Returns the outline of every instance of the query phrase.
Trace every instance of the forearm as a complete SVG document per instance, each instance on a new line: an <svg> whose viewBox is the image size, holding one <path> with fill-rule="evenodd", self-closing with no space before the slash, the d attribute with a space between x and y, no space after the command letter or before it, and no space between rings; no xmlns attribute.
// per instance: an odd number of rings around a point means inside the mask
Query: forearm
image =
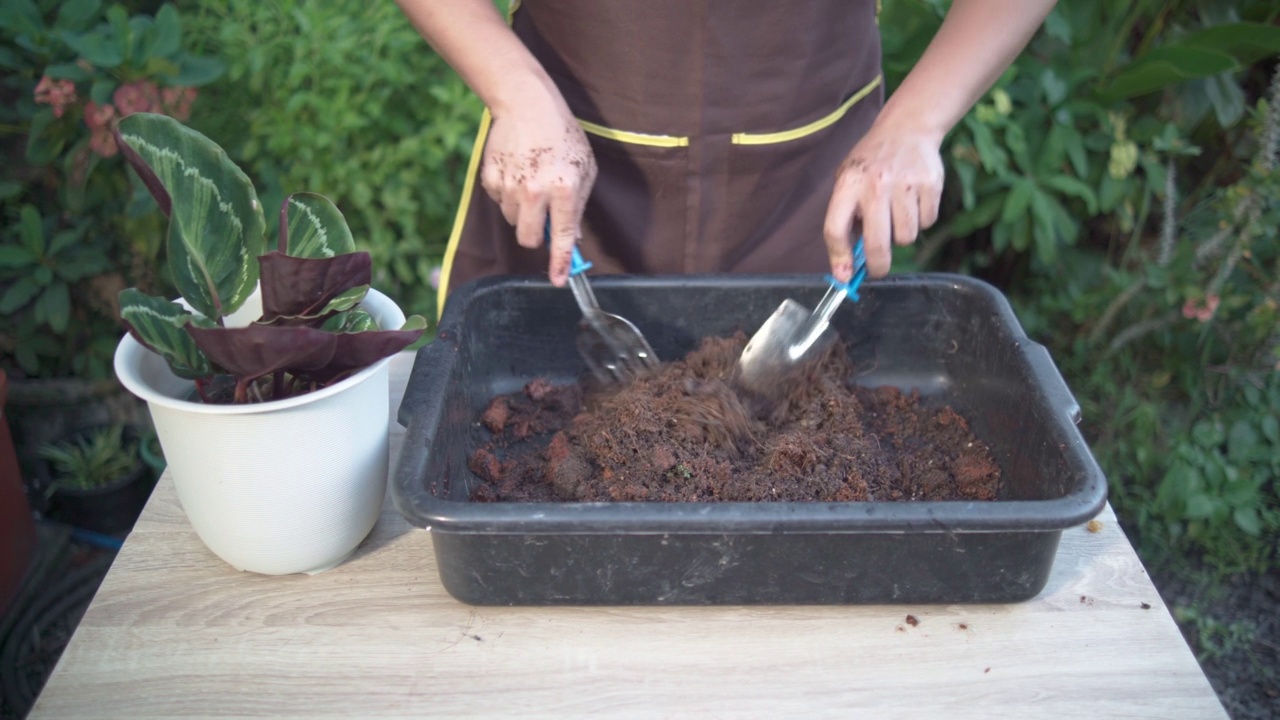
<svg viewBox="0 0 1280 720"><path fill-rule="evenodd" d="M397 4L421 35L459 75L496 116L504 115L512 108L519 107L522 97L535 88L545 91L553 84L541 66L510 28L490 0L397 0Z"/></svg>
<svg viewBox="0 0 1280 720"><path fill-rule="evenodd" d="M954 0L939 31L919 61L886 103L879 121L913 129L940 144L943 137L974 105L1016 58L1056 4L1056 0Z"/></svg>

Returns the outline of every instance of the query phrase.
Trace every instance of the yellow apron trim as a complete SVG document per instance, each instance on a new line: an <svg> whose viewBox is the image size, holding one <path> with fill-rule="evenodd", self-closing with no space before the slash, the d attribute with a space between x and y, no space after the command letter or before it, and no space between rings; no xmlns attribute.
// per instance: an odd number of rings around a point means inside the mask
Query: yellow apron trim
<svg viewBox="0 0 1280 720"><path fill-rule="evenodd" d="M472 151L457 211L442 263L439 284L437 291L437 321L442 314L448 291L450 275L478 176L478 170L491 121L490 111L486 108L482 112L481 119Z"/></svg>
<svg viewBox="0 0 1280 720"><path fill-rule="evenodd" d="M491 114L486 106L482 112L471 154L455 218L442 262L437 293L437 321L441 318L448 291L450 275L465 223L478 174L478 170L491 122ZM505 19L509 26L522 0L510 0L508 6Z"/></svg>
<svg viewBox="0 0 1280 720"><path fill-rule="evenodd" d="M688 147L690 138L668 135L655 135L619 130L610 128L586 121L578 120L585 132L605 138L626 143L660 147Z"/></svg>
<svg viewBox="0 0 1280 720"><path fill-rule="evenodd" d="M742 145L759 145L779 143L791 141L816 133L837 122L857 103L873 91L882 81L882 76L878 76L854 94L832 113L820 119L795 129L770 133L736 133L732 135L732 143Z"/></svg>

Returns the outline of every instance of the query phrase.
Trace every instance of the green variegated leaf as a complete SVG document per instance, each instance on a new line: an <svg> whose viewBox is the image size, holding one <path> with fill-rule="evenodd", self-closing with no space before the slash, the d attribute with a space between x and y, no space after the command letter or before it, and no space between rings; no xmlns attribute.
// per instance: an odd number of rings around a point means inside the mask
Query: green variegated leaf
<svg viewBox="0 0 1280 720"><path fill-rule="evenodd" d="M264 253L264 217L251 181L212 140L167 116L148 113L134 113L119 122L117 136L123 154L170 217L168 240L169 263L177 289L196 311L210 318L218 318L237 311L255 288L258 278L257 257Z"/></svg>
<svg viewBox="0 0 1280 720"><path fill-rule="evenodd" d="M208 376L212 371L208 358L201 352L185 328L187 323L198 320L180 305L161 298L146 295L132 288L120 292L120 314L130 334L142 344L165 358L176 375L188 379ZM205 320L199 325L212 325Z"/></svg>
<svg viewBox="0 0 1280 720"><path fill-rule="evenodd" d="M201 262L199 256L193 255L176 218L171 218L168 230L168 262L177 287L183 298L201 314L208 317L217 318L229 313L225 308L219 295L212 274L208 272L206 264Z"/></svg>
<svg viewBox="0 0 1280 720"><path fill-rule="evenodd" d="M427 320L423 316L417 315L412 315L406 319L400 330L406 331L417 330L425 330L428 326Z"/></svg>
<svg viewBox="0 0 1280 720"><path fill-rule="evenodd" d="M320 328L325 331L337 333L353 333L378 330L378 325L369 313L360 309L354 309L349 311L340 313L328 318Z"/></svg>
<svg viewBox="0 0 1280 720"><path fill-rule="evenodd" d="M355 251L354 240L343 215L335 205L322 195L304 192L291 195L282 204L280 222L280 250L290 256L308 258L328 258Z"/></svg>
<svg viewBox="0 0 1280 720"><path fill-rule="evenodd" d="M345 291L334 297L320 313L322 316L334 312L341 312L353 308L363 300L367 293L369 285L361 285Z"/></svg>

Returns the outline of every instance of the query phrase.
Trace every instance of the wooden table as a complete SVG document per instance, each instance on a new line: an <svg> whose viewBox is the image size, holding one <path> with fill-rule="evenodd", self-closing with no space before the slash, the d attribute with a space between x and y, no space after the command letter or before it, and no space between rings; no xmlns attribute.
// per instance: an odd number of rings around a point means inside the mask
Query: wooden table
<svg viewBox="0 0 1280 720"><path fill-rule="evenodd" d="M439 584L429 533L410 526L386 503L379 523L353 557L338 568L316 576L270 577L239 573L207 551L188 524L166 475L129 537L29 717L43 719L226 717L326 718L439 717L847 718L1226 718L1224 711L1108 506L1095 533L1079 527L1065 532L1052 575L1042 595L1018 605L958 606L551 608L477 608L453 600ZM413 356L396 357L392 372L393 414L406 381Z"/></svg>

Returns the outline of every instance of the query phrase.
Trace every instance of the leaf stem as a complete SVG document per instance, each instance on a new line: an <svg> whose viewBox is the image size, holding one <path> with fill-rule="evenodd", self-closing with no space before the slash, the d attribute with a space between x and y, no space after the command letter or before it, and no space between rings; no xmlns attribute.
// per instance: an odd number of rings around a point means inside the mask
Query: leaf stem
<svg viewBox="0 0 1280 720"><path fill-rule="evenodd" d="M197 392L203 403L208 404L212 404L207 392L206 386L208 381L204 378L198 378L195 380Z"/></svg>

